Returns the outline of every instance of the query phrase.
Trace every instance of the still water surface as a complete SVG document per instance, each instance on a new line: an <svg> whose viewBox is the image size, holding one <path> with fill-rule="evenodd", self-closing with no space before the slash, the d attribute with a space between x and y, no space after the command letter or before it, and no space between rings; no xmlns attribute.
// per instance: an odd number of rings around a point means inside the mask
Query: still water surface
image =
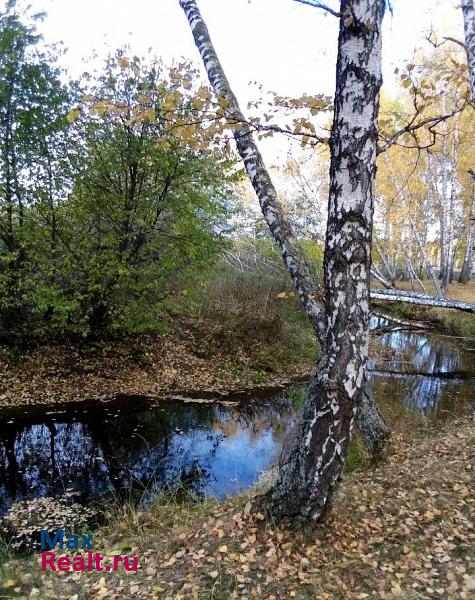
<svg viewBox="0 0 475 600"><path fill-rule="evenodd" d="M225 403L189 403L166 401L152 404L141 398L124 398L113 403L76 404L60 410L45 409L40 411L3 414L0 419L0 514L15 500L47 496L58 496L73 490L80 500L128 491L148 502L161 492L185 483L188 490L198 496L208 495L220 498L237 493L254 483L262 470L277 461L288 428L295 416L302 393L295 387ZM448 338L422 332L395 329L379 336L385 349L384 358L370 364L368 387L377 401L396 403L415 413L423 413L431 417L472 411L475 406L475 347L456 345ZM387 322L373 318L373 327L387 326Z"/></svg>

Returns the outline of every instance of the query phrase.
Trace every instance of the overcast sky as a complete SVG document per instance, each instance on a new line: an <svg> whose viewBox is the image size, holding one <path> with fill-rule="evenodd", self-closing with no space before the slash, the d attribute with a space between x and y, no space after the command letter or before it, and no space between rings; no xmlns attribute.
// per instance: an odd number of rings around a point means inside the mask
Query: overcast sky
<svg viewBox="0 0 475 600"><path fill-rule="evenodd" d="M338 20L322 11L291 0L199 0L199 4L230 81L243 107L252 99L257 99L258 91L248 83L255 80L263 85L263 90L271 90L283 95L333 93L334 84ZM182 56L192 60L201 67L187 22L176 0L29 0L34 9L47 11L48 16L39 28L46 42L63 41L69 51L61 60L72 75L77 76L86 69L91 71L94 65L87 62L95 49L102 58L124 44L130 44L133 54L144 55L149 48L169 62ZM394 94L394 69L411 59L415 48L421 45L431 27L440 32L461 37L462 33L461 11L457 0L392 0L393 14L388 12L385 18L383 43L384 79L387 90ZM338 8L338 0L327 0L330 6Z"/></svg>
<svg viewBox="0 0 475 600"><path fill-rule="evenodd" d="M252 98L255 93L247 84L252 80L258 80L265 87L281 94L320 93L332 93L337 39L337 19L319 10L290 0L200 0L200 6L231 82L243 104ZM197 55L186 20L176 0L31 0L32 7L48 12L47 20L39 27L47 41L63 41L69 50L63 61L74 76L84 70L83 60L88 58L94 49L103 55L126 43L130 44L135 54L144 54L149 47L167 60L183 56L197 61ZM447 29L452 34L461 35L462 20L457 0L392 0L393 16L388 12L385 18L384 47L385 82L390 88L394 67L410 59L415 47L421 44L432 23L440 30ZM329 6L338 7L338 0L328 0Z"/></svg>

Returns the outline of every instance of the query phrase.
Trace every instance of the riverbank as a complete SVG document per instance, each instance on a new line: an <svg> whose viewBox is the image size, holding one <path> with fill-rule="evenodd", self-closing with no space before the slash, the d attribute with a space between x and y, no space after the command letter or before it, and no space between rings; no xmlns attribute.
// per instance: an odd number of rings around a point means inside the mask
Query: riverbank
<svg viewBox="0 0 475 600"><path fill-rule="evenodd" d="M60 573L56 576L41 575L38 557L6 558L0 568L2 597L25 598L35 596L41 598L149 598L219 600L244 597L266 599L288 598L326 600L375 598L386 600L397 598L416 600L439 598L470 600L475 590L475 501L473 496L475 461L475 431L473 416L450 423L441 430L395 431L389 456L381 464L350 473L343 483L331 519L312 533L295 532L249 512L252 494L242 495L221 503L179 504L171 497L162 499L144 513L121 506L111 517L110 522L95 533L95 547L105 556L119 553L140 556L139 573L120 574L80 573Z"/></svg>
<svg viewBox="0 0 475 600"><path fill-rule="evenodd" d="M308 379L314 369L318 348L313 332L303 314L297 311L292 320L254 320L251 326L240 320L222 322L193 318L178 318L171 322L166 333L95 341L88 340L56 341L29 338L20 344L0 345L0 411L24 406L35 407L91 401L112 401L117 398L140 397L152 400L186 398L218 399L283 385ZM453 337L475 337L475 317L451 311L398 304L375 304L375 308L408 321L417 321L430 330ZM389 351L379 343L377 336L372 336L370 348L370 358L385 360Z"/></svg>
<svg viewBox="0 0 475 600"><path fill-rule="evenodd" d="M313 369L318 350L311 328L303 315L290 323L284 321L277 323L263 321L249 330L241 323L216 323L204 320L187 318L175 319L164 334L148 334L126 339L119 338L96 342L51 342L31 341L22 347L0 346L0 408L110 399L119 396L145 396L156 399L173 396L219 397L223 390L234 393L256 388L262 385L272 387L307 377Z"/></svg>

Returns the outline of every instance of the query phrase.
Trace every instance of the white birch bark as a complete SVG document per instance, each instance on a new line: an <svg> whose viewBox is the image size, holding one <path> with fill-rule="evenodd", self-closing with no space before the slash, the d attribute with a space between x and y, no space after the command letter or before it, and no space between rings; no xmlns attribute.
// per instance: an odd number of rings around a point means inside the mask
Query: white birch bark
<svg viewBox="0 0 475 600"><path fill-rule="evenodd" d="M475 9L473 0L461 0L461 6L463 14L464 25L465 47L467 55L467 59L469 68L472 99L475 103Z"/></svg>
<svg viewBox="0 0 475 600"><path fill-rule="evenodd" d="M401 302L423 306L445 308L450 309L454 309L470 313L475 313L475 304L456 301L445 298L422 294L417 293L404 290L389 289L377 289L372 291L371 296L374 300L382 300L394 302Z"/></svg>
<svg viewBox="0 0 475 600"><path fill-rule="evenodd" d="M413 222L412 225L413 234L420 251L423 266L426 271L431 279L435 288L437 296L442 297L444 296L438 280L435 274L425 249L425 244L423 240L421 240L418 230Z"/></svg>
<svg viewBox="0 0 475 600"><path fill-rule="evenodd" d="M469 214L466 228L466 246L464 259L462 269L459 278L459 283L468 283L470 280L472 275L475 244L475 173L470 172L473 184L472 199L472 203L471 210Z"/></svg>
<svg viewBox="0 0 475 600"><path fill-rule="evenodd" d="M351 430L357 405L363 389L368 351L371 250L374 184L376 169L377 135L377 120L381 79L381 26L386 0L342 0L341 8L334 118L331 139L330 193L324 266L326 298L327 334L321 360L307 398L295 440L281 468L278 481L271 494L273 511L275 515L316 521L325 518L339 483L351 436Z"/></svg>
<svg viewBox="0 0 475 600"><path fill-rule="evenodd" d="M278 200L276 191L251 132L247 125L237 100L227 80L211 40L206 25L195 0L180 0L180 5L183 9L190 25L196 45L200 53L211 84L216 94L224 98L228 123L233 130L237 148L244 163L262 210L271 232L280 249L285 264L291 276L305 310L313 325L323 352L327 341L327 311L317 286L306 265L304 258L298 249L291 226L285 217ZM358 416L358 426L369 449L373 452L380 451L389 435L389 430L373 399L367 398L361 405ZM327 305L328 291L324 297ZM369 297L365 304L369 307ZM367 271L369 278L369 265Z"/></svg>

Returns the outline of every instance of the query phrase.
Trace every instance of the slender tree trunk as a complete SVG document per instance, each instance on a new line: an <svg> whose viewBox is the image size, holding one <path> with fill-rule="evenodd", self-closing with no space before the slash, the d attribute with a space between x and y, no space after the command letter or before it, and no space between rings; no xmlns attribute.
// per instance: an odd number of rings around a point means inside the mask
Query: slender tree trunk
<svg viewBox="0 0 475 600"><path fill-rule="evenodd" d="M439 277L441 281L441 287L445 296L447 290L450 266L449 263L450 252L449 239L449 209L448 186L448 160L446 154L446 139L444 136L444 154L441 161L442 175L440 198L440 268Z"/></svg>
<svg viewBox="0 0 475 600"><path fill-rule="evenodd" d="M305 260L300 251L291 227L284 215L277 197L277 193L253 137L240 108L237 100L230 87L210 38L209 33L195 0L180 0L180 5L183 9L190 25L196 45L202 58L211 84L216 94L226 101L225 113L230 127L234 129L234 133L237 149L243 161L271 233L279 248L286 267L290 274L304 308L314 328L321 347L324 353L328 335L327 320L327 307L321 299L319 287L310 273ZM368 407L375 402L371 399L361 404L359 423L367 420L372 423L362 432L368 447L371 451L379 449L383 446L383 441L389 437L389 430L377 407ZM365 277L369 280L370 265L366 265ZM376 415L379 415L379 429L376 424ZM374 433L374 437L368 438L365 434ZM369 307L369 297L365 300ZM361 109L364 116L366 111ZM328 293L337 293L333 290Z"/></svg>
<svg viewBox="0 0 475 600"><path fill-rule="evenodd" d="M457 196L457 170L459 143L458 129L454 129L454 134L453 155L450 162L450 199L448 209L447 264L447 270L446 275L447 285L453 282L453 275L455 264L455 251L454 218L455 208Z"/></svg>
<svg viewBox="0 0 475 600"><path fill-rule="evenodd" d="M377 252L381 259L386 270L386 273L390 280L392 286L396 285L395 284L396 276L396 272L395 265L390 263L389 257L386 257L385 252L380 248L377 243L375 246Z"/></svg>
<svg viewBox="0 0 475 600"><path fill-rule="evenodd" d="M331 505L334 493L339 483L350 443L353 420L362 394L368 350L371 250L374 182L376 170L377 124L381 78L381 26L386 0L342 0L341 8L334 118L331 139L330 191L324 266L325 273L327 330L322 356L305 404L295 441L282 465L277 483L271 493L272 509L276 517L289 517L315 521L324 519Z"/></svg>
<svg viewBox="0 0 475 600"><path fill-rule="evenodd" d="M472 275L474 254L475 238L475 174L472 170L470 173L473 181L473 187L471 211L469 214L467 225L466 244L466 249L462 269L459 278L459 283L468 283L470 280Z"/></svg>
<svg viewBox="0 0 475 600"><path fill-rule="evenodd" d="M432 281L436 291L437 296L442 297L443 293L438 281L426 252L425 248L425 244L421 239L418 231L416 226L412 222L412 227L413 233L421 255L422 266L426 271Z"/></svg>
<svg viewBox="0 0 475 600"><path fill-rule="evenodd" d="M461 6L463 14L464 23L465 45L470 76L472 99L475 103L475 9L473 0L461 0Z"/></svg>
<svg viewBox="0 0 475 600"><path fill-rule="evenodd" d="M374 263L373 264L371 270L371 275L381 283L382 283L385 288L391 289L393 286L384 276Z"/></svg>

